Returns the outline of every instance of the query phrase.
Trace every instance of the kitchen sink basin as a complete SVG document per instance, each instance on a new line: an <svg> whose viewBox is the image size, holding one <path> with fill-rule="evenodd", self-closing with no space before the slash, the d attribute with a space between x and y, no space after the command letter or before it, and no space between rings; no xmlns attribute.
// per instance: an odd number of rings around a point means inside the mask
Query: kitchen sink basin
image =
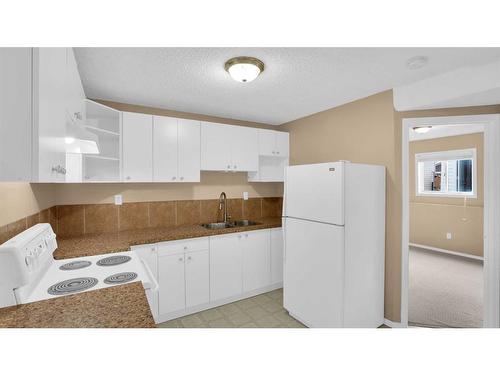
<svg viewBox="0 0 500 375"><path fill-rule="evenodd" d="M238 221L209 223L201 224L201 226L207 229L222 229L238 227L244 227L261 224L259 223L254 221L248 220L236 220Z"/></svg>
<svg viewBox="0 0 500 375"><path fill-rule="evenodd" d="M201 224L201 226L207 229L221 229L230 228L234 226L231 223L227 222L217 222L215 223L209 223Z"/></svg>
<svg viewBox="0 0 500 375"><path fill-rule="evenodd" d="M236 227L240 227L251 226L261 224L259 223L254 221L248 220L239 220L237 221L233 221L231 222L232 226Z"/></svg>

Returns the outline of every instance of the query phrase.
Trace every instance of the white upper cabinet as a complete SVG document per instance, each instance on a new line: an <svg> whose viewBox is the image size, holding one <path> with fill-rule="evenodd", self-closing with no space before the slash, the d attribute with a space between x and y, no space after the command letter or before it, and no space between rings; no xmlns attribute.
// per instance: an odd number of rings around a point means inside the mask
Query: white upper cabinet
<svg viewBox="0 0 500 375"><path fill-rule="evenodd" d="M198 121L182 119L178 119L178 181L183 182L200 182L200 136L201 138L200 122Z"/></svg>
<svg viewBox="0 0 500 375"><path fill-rule="evenodd" d="M32 127L31 120L32 90L31 86L32 68L32 48L0 48L0 181L31 181L31 131Z"/></svg>
<svg viewBox="0 0 500 375"><path fill-rule="evenodd" d="M268 156L289 157L289 133L285 132L280 132L272 130L259 129L259 154L263 156Z"/></svg>
<svg viewBox="0 0 500 375"><path fill-rule="evenodd" d="M258 171L258 131L254 128L208 123L203 122L201 126L201 170L224 171Z"/></svg>
<svg viewBox="0 0 500 375"><path fill-rule="evenodd" d="M201 170L224 171L231 170L232 165L231 158L231 148L230 143L231 137L228 130L229 126L219 124L202 122L201 127Z"/></svg>
<svg viewBox="0 0 500 375"><path fill-rule="evenodd" d="M259 162L258 157L258 133L256 128L232 126L230 133L231 137L230 141L232 162L232 171L257 171Z"/></svg>
<svg viewBox="0 0 500 375"><path fill-rule="evenodd" d="M125 182L151 182L153 175L153 154L152 150L153 142L153 116L139 113L123 112L122 115L122 158L123 178Z"/></svg>
<svg viewBox="0 0 500 375"><path fill-rule="evenodd" d="M67 113L66 109L68 88L67 81L67 48L34 48L33 53L33 95L34 99L33 108L33 151L34 155L33 176L33 181L40 182L65 182L65 177L66 156L65 143Z"/></svg>
<svg viewBox="0 0 500 375"><path fill-rule="evenodd" d="M177 180L178 172L178 120L174 118L158 116L154 116L153 121L153 159L154 163L153 176L153 181L174 182Z"/></svg>
<svg viewBox="0 0 500 375"><path fill-rule="evenodd" d="M200 182L200 125L199 121L181 119L159 116L154 116L153 145L153 166L154 164L153 177L153 181L176 182Z"/></svg>

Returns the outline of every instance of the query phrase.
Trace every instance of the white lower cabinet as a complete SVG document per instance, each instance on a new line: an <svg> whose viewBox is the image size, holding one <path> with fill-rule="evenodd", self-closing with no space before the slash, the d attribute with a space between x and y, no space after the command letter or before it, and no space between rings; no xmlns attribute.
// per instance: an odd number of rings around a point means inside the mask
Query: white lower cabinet
<svg viewBox="0 0 500 375"><path fill-rule="evenodd" d="M271 258L271 284L283 282L283 250L284 246L283 237L283 232L282 228L273 228L270 231L271 240L270 238Z"/></svg>
<svg viewBox="0 0 500 375"><path fill-rule="evenodd" d="M176 254L174 255L159 256L158 263L159 276L158 280L160 288L159 297L159 315L184 309L186 305L185 288L185 269L184 264L185 254Z"/></svg>
<svg viewBox="0 0 500 375"><path fill-rule="evenodd" d="M211 301L218 300L231 297L242 293L242 249L240 245L241 234L230 234L226 235L214 236L210 238L210 291Z"/></svg>
<svg viewBox="0 0 500 375"><path fill-rule="evenodd" d="M208 249L203 251L192 252L186 254L185 263L185 282L186 304L187 308L203 304L208 303L210 299L209 274L209 253Z"/></svg>
<svg viewBox="0 0 500 375"><path fill-rule="evenodd" d="M165 321L262 293L281 287L283 278L283 241L281 228L235 233L184 240L163 242L152 245L137 246L133 247L147 264L157 278L159 286L157 308L158 322Z"/></svg>
<svg viewBox="0 0 500 375"><path fill-rule="evenodd" d="M241 234L240 243L243 255L243 292L246 292L264 287L270 284L271 275L270 274L270 230L261 230L263 231L246 232Z"/></svg>

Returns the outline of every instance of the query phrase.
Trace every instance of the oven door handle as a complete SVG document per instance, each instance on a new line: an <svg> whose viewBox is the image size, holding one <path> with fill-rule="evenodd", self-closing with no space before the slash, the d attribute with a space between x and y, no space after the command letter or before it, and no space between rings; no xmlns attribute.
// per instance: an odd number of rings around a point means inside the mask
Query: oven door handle
<svg viewBox="0 0 500 375"><path fill-rule="evenodd" d="M146 262L142 259L140 259L145 269L149 279L153 287L145 288L155 292L159 290L159 285L150 268Z"/></svg>

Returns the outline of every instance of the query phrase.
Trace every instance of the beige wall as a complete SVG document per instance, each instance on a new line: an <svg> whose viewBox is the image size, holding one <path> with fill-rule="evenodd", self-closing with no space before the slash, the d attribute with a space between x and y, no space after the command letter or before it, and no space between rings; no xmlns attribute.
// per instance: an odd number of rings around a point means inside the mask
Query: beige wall
<svg viewBox="0 0 500 375"><path fill-rule="evenodd" d="M77 204L107 203L112 202L114 194L122 194L124 202L166 201L177 200L206 199L217 199L222 191L226 192L228 198L242 198L243 192L248 192L250 197L282 197L283 183L248 183L246 173L202 172L200 183L142 183L86 184L55 184L55 189L58 205Z"/></svg>
<svg viewBox="0 0 500 375"><path fill-rule="evenodd" d="M483 144L483 133L465 135L410 142L409 149L409 176L410 198L410 242L412 243L481 256L483 255L483 158L484 151ZM421 153L465 149L467 148L476 148L477 156L476 168L477 172L477 198L448 198L432 196L416 196L415 153ZM452 233L452 240L446 240L446 232Z"/></svg>
<svg viewBox="0 0 500 375"><path fill-rule="evenodd" d="M291 153L290 164L301 164L346 159L355 162L382 164L387 168L386 251L385 302L385 317L394 321L400 321L401 287L401 215L402 147L402 119L406 118L467 115L500 113L500 105L400 112L396 112L393 107L392 91L387 91L282 125L279 130L290 130Z"/></svg>
<svg viewBox="0 0 500 375"><path fill-rule="evenodd" d="M17 182L13 183L0 183L0 227L28 216L55 205L55 196L54 185L48 184L38 184L20 183Z"/></svg>
<svg viewBox="0 0 500 375"><path fill-rule="evenodd" d="M387 91L322 112L280 126L280 130L288 130L290 134L291 164L303 164L341 160L384 165L387 169L386 247L385 308L385 316L392 320L399 320L400 308L400 281L401 217L401 192L400 173L397 169L395 155L400 147L400 128L394 127L394 115L392 91Z"/></svg>

